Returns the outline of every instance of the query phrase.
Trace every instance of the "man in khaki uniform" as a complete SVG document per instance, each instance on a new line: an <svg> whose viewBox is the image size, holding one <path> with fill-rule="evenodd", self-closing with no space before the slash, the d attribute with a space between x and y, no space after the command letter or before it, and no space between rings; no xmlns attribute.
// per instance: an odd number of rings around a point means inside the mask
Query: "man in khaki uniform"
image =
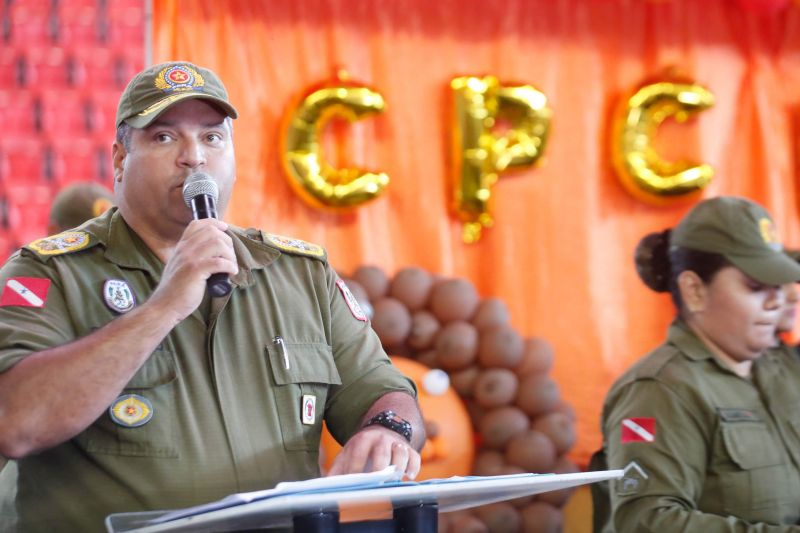
<svg viewBox="0 0 800 533"><path fill-rule="evenodd" d="M380 469L392 463L412 479L417 474L424 433L412 383L392 366L362 310L328 263L322 247L253 230L240 230L215 219L194 220L181 195L185 179L200 170L213 178L219 188L218 211L224 215L235 177L231 122L237 115L215 73L184 61L153 66L135 76L120 99L113 155L117 207L73 230L33 242L14 255L0 272L0 454L19 460L18 510L21 531L102 531L105 515L115 512L184 507L218 499L232 493L272 487L280 481L317 477L319 440L323 420L344 447L332 466L331 474ZM227 296L211 298L205 282L214 273L228 274L234 288Z"/></svg>
<svg viewBox="0 0 800 533"><path fill-rule="evenodd" d="M105 187L95 182L76 182L66 186L59 191L53 200L49 214L48 233L51 235L74 228L86 221L102 214L113 205L113 194Z"/></svg>
<svg viewBox="0 0 800 533"><path fill-rule="evenodd" d="M92 218L100 215L113 205L113 196L110 190L95 182L76 182L65 187L58 192L53 200L49 214L48 233L53 234L73 228ZM0 533L10 532L16 530L16 515L14 503L16 495L17 471L16 463L0 457Z"/></svg>
<svg viewBox="0 0 800 533"><path fill-rule="evenodd" d="M800 531L800 410L800 395L785 357L770 350L783 303L782 284L800 279L800 267L780 251L780 244L774 237L771 218L761 207L741 198L719 197L698 204L680 223L669 238L670 261L664 279L672 278L679 315L668 330L666 342L637 363L615 382L604 403L602 418L604 449L593 458L593 468L625 469L625 477L609 484L605 500L600 486L592 488L595 498L595 531L774 532ZM658 254L640 254L652 261ZM650 288L657 288L641 275Z"/></svg>

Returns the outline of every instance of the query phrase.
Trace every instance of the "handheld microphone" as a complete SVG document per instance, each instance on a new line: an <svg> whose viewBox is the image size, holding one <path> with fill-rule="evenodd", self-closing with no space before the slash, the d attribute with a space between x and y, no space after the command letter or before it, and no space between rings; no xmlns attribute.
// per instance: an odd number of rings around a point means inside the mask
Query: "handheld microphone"
<svg viewBox="0 0 800 533"><path fill-rule="evenodd" d="M193 218L197 220L211 218L217 219L216 203L219 193L217 184L210 175L200 172L196 172L187 177L183 186L183 197L186 205L192 209ZM221 297L227 295L233 289L227 273L214 273L207 279L207 288L212 297Z"/></svg>

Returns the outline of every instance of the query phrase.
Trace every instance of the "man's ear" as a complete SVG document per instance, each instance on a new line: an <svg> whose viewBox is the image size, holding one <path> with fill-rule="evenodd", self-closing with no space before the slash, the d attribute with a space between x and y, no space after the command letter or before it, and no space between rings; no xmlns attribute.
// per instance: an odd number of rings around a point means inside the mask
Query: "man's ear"
<svg viewBox="0 0 800 533"><path fill-rule="evenodd" d="M682 272L679 275L677 280L678 286L685 309L691 313L696 313L701 312L706 308L707 288L705 284L699 276L695 272L687 270Z"/></svg>
<svg viewBox="0 0 800 533"><path fill-rule="evenodd" d="M115 141L112 146L112 156L114 180L116 182L120 182L122 178L125 157L127 156L127 152L121 142Z"/></svg>

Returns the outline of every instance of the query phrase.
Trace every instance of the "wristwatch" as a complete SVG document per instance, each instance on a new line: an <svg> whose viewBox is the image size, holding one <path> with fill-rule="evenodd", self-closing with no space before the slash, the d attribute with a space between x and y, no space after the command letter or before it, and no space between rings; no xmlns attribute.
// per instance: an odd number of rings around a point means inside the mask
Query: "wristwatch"
<svg viewBox="0 0 800 533"><path fill-rule="evenodd" d="M412 435L412 425L407 421L399 416L393 410L384 410L373 417L362 427L366 427L377 424L396 432L405 438L410 444Z"/></svg>

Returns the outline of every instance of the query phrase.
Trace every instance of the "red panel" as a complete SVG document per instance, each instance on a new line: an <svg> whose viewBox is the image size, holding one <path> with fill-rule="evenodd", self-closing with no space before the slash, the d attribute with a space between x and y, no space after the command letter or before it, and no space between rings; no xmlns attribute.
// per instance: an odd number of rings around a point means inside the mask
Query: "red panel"
<svg viewBox="0 0 800 533"><path fill-rule="evenodd" d="M6 186L5 191L8 204L8 217L10 229L21 245L46 235L49 215L49 208L52 198L52 188L46 185L16 184Z"/></svg>
<svg viewBox="0 0 800 533"><path fill-rule="evenodd" d="M31 75L29 65L23 53L10 46L4 46L0 48L0 89L10 89L24 87L30 79Z"/></svg>
<svg viewBox="0 0 800 533"><path fill-rule="evenodd" d="M45 45L32 45L27 48L24 56L29 64L30 72L28 86L37 89L56 89L68 86L68 71L65 59L65 53L63 47L44 44Z"/></svg>
<svg viewBox="0 0 800 533"><path fill-rule="evenodd" d="M106 148L87 138L78 138L68 139L55 139L50 143L53 155L53 179L59 186L76 181L93 181L110 182L111 170L110 148Z"/></svg>
<svg viewBox="0 0 800 533"><path fill-rule="evenodd" d="M113 7L107 11L108 25L108 42L112 47L115 46L120 49L144 42L144 0L122 0L113 2Z"/></svg>
<svg viewBox="0 0 800 533"><path fill-rule="evenodd" d="M41 92L41 117L42 131L51 136L57 136L61 133L65 133L72 137L84 135L90 133L97 120L94 116L93 108L90 100L83 90L50 90Z"/></svg>
<svg viewBox="0 0 800 533"><path fill-rule="evenodd" d="M100 42L98 35L98 0L69 0L68 2L60 1L58 11L58 23L60 27L61 42L76 44L81 43L87 46L97 46Z"/></svg>
<svg viewBox="0 0 800 533"><path fill-rule="evenodd" d="M10 28L9 45L22 47L38 43L44 43L50 41L52 35L50 26L51 2L47 0L26 0L17 2L12 2L8 10L8 16L11 23Z"/></svg>
<svg viewBox="0 0 800 533"><path fill-rule="evenodd" d="M0 180L6 184L22 184L26 186L33 184L46 184L48 180L47 163L47 148L36 138L14 140L4 140L0 146Z"/></svg>

